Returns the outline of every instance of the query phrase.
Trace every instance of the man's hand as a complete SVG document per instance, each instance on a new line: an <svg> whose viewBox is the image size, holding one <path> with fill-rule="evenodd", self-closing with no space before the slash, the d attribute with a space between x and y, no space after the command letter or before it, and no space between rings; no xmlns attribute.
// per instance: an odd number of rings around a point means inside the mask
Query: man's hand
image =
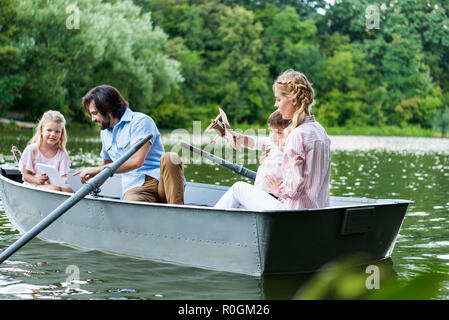
<svg viewBox="0 0 449 320"><path fill-rule="evenodd" d="M73 176L80 175L80 179L83 184L88 180L92 178L102 171L102 166L98 167L88 167L80 170L74 173L73 172Z"/></svg>
<svg viewBox="0 0 449 320"><path fill-rule="evenodd" d="M275 175L271 174L267 174L265 177L265 181L267 186L269 190L274 196L279 197L279 188L282 183L282 180L279 180Z"/></svg>

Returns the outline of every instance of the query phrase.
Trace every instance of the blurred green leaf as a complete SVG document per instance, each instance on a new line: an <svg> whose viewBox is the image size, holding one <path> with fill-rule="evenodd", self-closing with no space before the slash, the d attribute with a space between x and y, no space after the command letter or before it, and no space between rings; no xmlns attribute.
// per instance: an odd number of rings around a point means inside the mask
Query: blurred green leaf
<svg viewBox="0 0 449 320"><path fill-rule="evenodd" d="M430 272L421 274L409 280L394 281L384 286L379 290L374 291L372 295L369 296L369 299L376 300L426 300L435 298L443 283L448 277L446 274Z"/></svg>
<svg viewBox="0 0 449 320"><path fill-rule="evenodd" d="M416 276L408 280L399 280L395 277L393 268L381 262L371 265L376 266L372 269L379 271L379 289L371 288L370 284L372 285L370 277L374 275L374 272L368 272L365 266L360 266L361 256L352 256L338 260L327 265L300 288L292 299L307 300L334 299L340 299L344 300L353 299L384 300L423 300L434 299L437 295L444 281L449 277L445 274L433 271L422 272Z"/></svg>

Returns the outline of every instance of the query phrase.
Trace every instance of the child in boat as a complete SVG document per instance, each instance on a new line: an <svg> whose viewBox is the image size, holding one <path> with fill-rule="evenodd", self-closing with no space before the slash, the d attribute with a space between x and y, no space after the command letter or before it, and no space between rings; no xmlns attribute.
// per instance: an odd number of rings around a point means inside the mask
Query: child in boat
<svg viewBox="0 0 449 320"><path fill-rule="evenodd" d="M67 182L67 174L69 173L70 161L66 149L66 143L67 139L65 127L65 118L60 112L51 110L44 113L37 127L35 134L28 144L23 153L19 163L19 169L22 174L24 184L57 191L73 192L71 187ZM40 163L53 166L57 169L63 179L67 184L63 187L50 184L48 176L37 168L37 163Z"/></svg>
<svg viewBox="0 0 449 320"><path fill-rule="evenodd" d="M260 160L261 165L258 168L254 186L266 192L270 192L265 182L265 176L268 174L276 176L280 180L282 180L282 169L281 171L283 157L283 153L280 148L280 144L283 139L283 130L290 124L290 120L284 120L278 109L269 116L267 121L269 132L269 139L263 139L259 138L254 140L254 149L261 150L262 154Z"/></svg>
<svg viewBox="0 0 449 320"><path fill-rule="evenodd" d="M311 109L314 103L314 90L305 75L297 71L289 69L278 77L273 85L273 89L275 97L275 108L279 110L283 119L291 120L291 124L284 130L285 137L282 142L283 155L282 170L282 180L268 173L264 178L270 193L265 192L245 182L237 182L227 190L220 200L216 203L215 208L236 208L243 207L250 210L292 210L308 208L321 208L329 206L330 198L329 185L331 161L330 140L325 130L315 119L311 113Z"/></svg>
<svg viewBox="0 0 449 320"><path fill-rule="evenodd" d="M240 151L242 145L252 150L260 150L262 153L259 160L261 164L258 169L254 185L259 189L264 191L269 192L265 182L265 178L266 174L275 175L278 179L282 180L282 174L281 170L283 153L280 149L280 144L283 139L283 130L290 124L290 120L284 120L278 109L269 116L267 121L269 132L269 138L263 138L255 137L238 133L232 130L229 125L226 114L220 108L220 115L214 120L206 131L214 125L220 117L223 117L223 127L221 131L217 130L218 134L217 137L222 136L234 148Z"/></svg>

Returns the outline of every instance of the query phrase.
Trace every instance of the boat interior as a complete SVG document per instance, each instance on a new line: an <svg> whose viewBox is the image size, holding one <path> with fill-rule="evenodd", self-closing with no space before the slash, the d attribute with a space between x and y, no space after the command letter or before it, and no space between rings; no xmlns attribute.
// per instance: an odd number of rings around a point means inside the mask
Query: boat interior
<svg viewBox="0 0 449 320"><path fill-rule="evenodd" d="M229 187L207 184L185 182L185 204L198 206L213 207L218 200L226 191ZM96 194L90 193L96 197L119 200L121 197L121 174L115 174L100 187L100 192ZM19 183L23 183L22 177L21 173L16 165L7 164L0 166L1 170L1 176ZM82 186L79 176L73 176L72 174L78 170L73 168L68 175L68 182L74 191L77 192Z"/></svg>
<svg viewBox="0 0 449 320"><path fill-rule="evenodd" d="M185 182L185 204L190 205L208 207L213 207L216 203L226 191L229 187L216 185L190 182ZM350 197L339 197L331 196L331 207L342 207L366 205L372 204L374 205L379 204L403 202L405 200L379 199L360 198ZM120 174L115 174L110 178L101 186L99 193L95 194L96 197L119 200L121 196L121 178ZM22 176L16 165L7 164L0 166L1 170L1 175L6 178L23 184ZM72 169L68 177L68 181L75 193L83 186L78 176L71 175L77 170Z"/></svg>

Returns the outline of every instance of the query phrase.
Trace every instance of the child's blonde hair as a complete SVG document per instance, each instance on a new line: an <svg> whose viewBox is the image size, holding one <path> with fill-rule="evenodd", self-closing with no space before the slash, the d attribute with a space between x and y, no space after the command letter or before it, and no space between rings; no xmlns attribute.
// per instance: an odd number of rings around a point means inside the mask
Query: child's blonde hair
<svg viewBox="0 0 449 320"><path fill-rule="evenodd" d="M310 83L304 74L301 73L292 69L290 69L279 75L273 85L273 90L278 89L281 94L291 100L297 97L297 104L295 107L296 110L291 120L291 124L285 129L284 142L291 131L300 125L304 121L305 117L311 114L311 109L314 102L314 91Z"/></svg>
<svg viewBox="0 0 449 320"><path fill-rule="evenodd" d="M52 121L59 123L62 127L61 131L61 137L58 143L58 148L67 154L66 148L67 136L66 132L65 127L66 122L64 116L58 111L50 110L45 112L39 122L34 135L28 144L36 144L37 147L40 147L42 143L42 130L45 124Z"/></svg>

